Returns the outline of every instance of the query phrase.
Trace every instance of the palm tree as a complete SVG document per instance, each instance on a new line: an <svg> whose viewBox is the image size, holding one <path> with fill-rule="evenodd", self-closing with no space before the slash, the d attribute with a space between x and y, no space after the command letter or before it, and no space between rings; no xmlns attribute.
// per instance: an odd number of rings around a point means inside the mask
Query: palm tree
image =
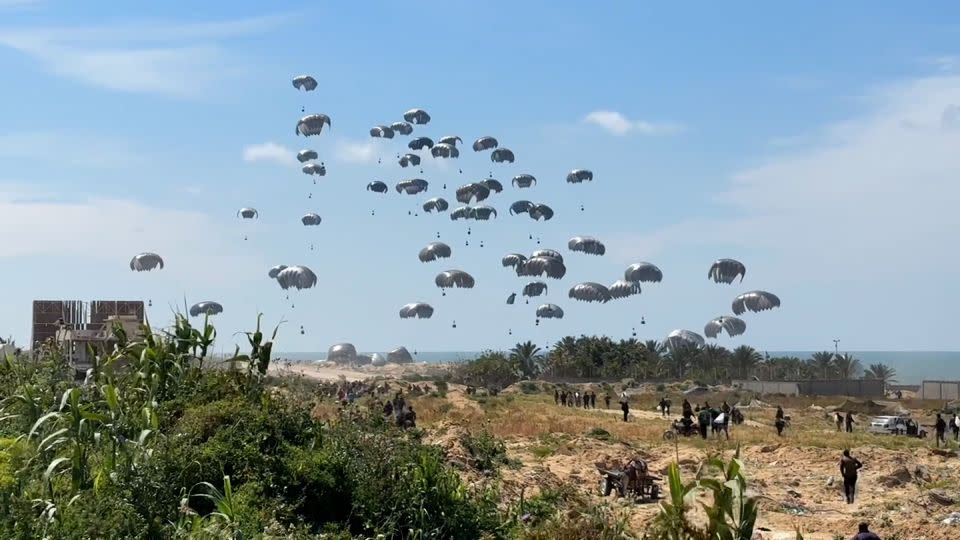
<svg viewBox="0 0 960 540"><path fill-rule="evenodd" d="M875 364L871 364L864 374L864 378L882 380L884 385L884 392L886 391L886 387L889 383L896 382L896 373L895 369L882 363L877 363Z"/></svg>
<svg viewBox="0 0 960 540"><path fill-rule="evenodd" d="M761 354L750 346L742 345L732 351L731 363L740 378L746 378L762 360Z"/></svg>
<svg viewBox="0 0 960 540"><path fill-rule="evenodd" d="M862 370L860 361L847 353L835 357L833 363L834 368L840 378L845 379L849 379L856 378L857 376Z"/></svg>
<svg viewBox="0 0 960 540"><path fill-rule="evenodd" d="M516 363L521 376L528 379L536 376L540 371L542 357L540 348L531 341L522 343L518 343L510 350L510 359Z"/></svg>
<svg viewBox="0 0 960 540"><path fill-rule="evenodd" d="M664 362L664 356L666 349L664 344L655 340L647 340L642 343L643 348L645 349L646 361L651 370L657 370L661 376L663 375L662 370Z"/></svg>
<svg viewBox="0 0 960 540"><path fill-rule="evenodd" d="M811 359L812 363L816 367L818 375L827 380L831 371L834 366L833 362L834 358L834 354L827 351L812 353Z"/></svg>
<svg viewBox="0 0 960 540"><path fill-rule="evenodd" d="M725 373L729 363L730 351L723 346L712 344L708 344L701 349L700 353L694 360L697 366L704 375L710 375L712 379L719 380L721 373Z"/></svg>

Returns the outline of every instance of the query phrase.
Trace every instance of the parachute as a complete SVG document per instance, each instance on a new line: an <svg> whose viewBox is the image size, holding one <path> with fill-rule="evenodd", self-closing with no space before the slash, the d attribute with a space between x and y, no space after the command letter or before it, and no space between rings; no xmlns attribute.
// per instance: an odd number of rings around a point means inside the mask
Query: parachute
<svg viewBox="0 0 960 540"><path fill-rule="evenodd" d="M323 125L325 124L329 127L331 127L331 121L328 115L322 114L311 114L301 118L296 125L295 134L302 135L306 137L318 135L322 132Z"/></svg>
<svg viewBox="0 0 960 540"><path fill-rule="evenodd" d="M746 269L744 264L734 259L718 259L712 264L708 273L708 278L713 280L717 283L731 284L739 275L741 283L746 274Z"/></svg>
<svg viewBox="0 0 960 540"><path fill-rule="evenodd" d="M164 269L164 261L160 256L154 253L145 252L137 255L132 258L129 265L131 270L139 272L144 271L150 271L156 269Z"/></svg>
<svg viewBox="0 0 960 540"><path fill-rule="evenodd" d="M196 317L202 314L209 315L214 315L222 313L223 309L219 303L210 301L205 301L193 305L189 310L190 316Z"/></svg>
<svg viewBox="0 0 960 540"><path fill-rule="evenodd" d="M318 85L317 81L311 76L307 75L301 75L293 78L292 83L293 87L299 90L308 91L312 91L316 89Z"/></svg>
<svg viewBox="0 0 960 540"><path fill-rule="evenodd" d="M758 312L772 309L781 305L780 299L774 294L764 291L752 291L740 295L736 297L732 304L732 309L735 315L741 315L747 311Z"/></svg>
<svg viewBox="0 0 960 540"><path fill-rule="evenodd" d="M431 242L419 252L418 257L421 262L426 262L435 261L441 258L449 258L452 253L450 246L441 242Z"/></svg>
<svg viewBox="0 0 960 540"><path fill-rule="evenodd" d="M732 337L743 334L746 329L746 325L743 320L732 316L720 316L709 321L704 328L704 333L707 338L717 338L724 329L730 337Z"/></svg>

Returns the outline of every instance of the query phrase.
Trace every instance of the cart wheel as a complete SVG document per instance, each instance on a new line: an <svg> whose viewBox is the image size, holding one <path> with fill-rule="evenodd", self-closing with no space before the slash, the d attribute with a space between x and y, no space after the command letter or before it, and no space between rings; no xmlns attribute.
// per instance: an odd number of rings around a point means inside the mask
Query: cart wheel
<svg viewBox="0 0 960 540"><path fill-rule="evenodd" d="M601 491L604 497L609 496L614 487L612 483L609 478L603 478L600 483L601 483Z"/></svg>
<svg viewBox="0 0 960 540"><path fill-rule="evenodd" d="M675 432L671 430L663 432L663 439L668 441L672 441L676 439L677 436Z"/></svg>

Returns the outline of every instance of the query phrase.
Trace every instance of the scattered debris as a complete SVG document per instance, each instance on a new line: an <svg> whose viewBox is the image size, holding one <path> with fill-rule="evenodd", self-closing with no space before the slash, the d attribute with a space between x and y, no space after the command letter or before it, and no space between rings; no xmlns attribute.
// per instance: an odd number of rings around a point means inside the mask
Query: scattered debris
<svg viewBox="0 0 960 540"><path fill-rule="evenodd" d="M945 506L949 506L954 504L957 502L957 498L941 490L933 490L928 493L929 498L935 502Z"/></svg>
<svg viewBox="0 0 960 540"><path fill-rule="evenodd" d="M947 516L943 521L942 519L942 524L951 526L956 525L960 525L960 512L953 512Z"/></svg>

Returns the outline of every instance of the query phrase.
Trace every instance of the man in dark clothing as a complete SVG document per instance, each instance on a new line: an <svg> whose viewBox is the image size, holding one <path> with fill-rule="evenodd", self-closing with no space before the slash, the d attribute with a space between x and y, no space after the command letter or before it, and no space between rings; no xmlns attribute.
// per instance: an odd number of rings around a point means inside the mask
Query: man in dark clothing
<svg viewBox="0 0 960 540"><path fill-rule="evenodd" d="M843 478L845 498L848 504L852 504L854 500L856 488L856 484L858 477L858 470L863 466L861 462L851 456L849 450L844 450L840 463L840 470Z"/></svg>
<svg viewBox="0 0 960 540"><path fill-rule="evenodd" d="M623 413L623 421L626 422L628 421L629 407L629 403L627 397L621 397L621 409Z"/></svg>
<svg viewBox="0 0 960 540"><path fill-rule="evenodd" d="M783 420L784 418L784 412L781 406L778 405L775 418L777 420Z"/></svg>
<svg viewBox="0 0 960 540"><path fill-rule="evenodd" d="M844 420L843 416L839 411L835 413L835 421L837 430L839 433L842 429L843 424Z"/></svg>
<svg viewBox="0 0 960 540"><path fill-rule="evenodd" d="M595 409L596 407L596 395L595 391L591 391L590 401L591 407L591 408Z"/></svg>
<svg viewBox="0 0 960 540"><path fill-rule="evenodd" d="M724 400L721 407L721 412L725 414L725 415L729 415L731 411L731 408L728 403Z"/></svg>
<svg viewBox="0 0 960 540"><path fill-rule="evenodd" d="M666 398L662 397L659 403L659 409L660 407L661 414L663 417L668 416L668 408L666 402Z"/></svg>
<svg viewBox="0 0 960 540"><path fill-rule="evenodd" d="M711 415L709 409L704 408L699 412L698 417L698 425L700 434L703 439L706 439L708 434L708 428L711 424Z"/></svg>
<svg viewBox="0 0 960 540"><path fill-rule="evenodd" d="M611 408L610 407L611 396L608 394L607 393L604 397L605 408L607 409Z"/></svg>
<svg viewBox="0 0 960 540"><path fill-rule="evenodd" d="M868 524L864 522L859 524L858 530L858 534L854 536L852 540L881 540L879 536L872 532L868 530Z"/></svg>
<svg viewBox="0 0 960 540"><path fill-rule="evenodd" d="M693 417L693 410L691 405L687 399L684 399L682 405L682 415L685 417Z"/></svg>
<svg viewBox="0 0 960 540"><path fill-rule="evenodd" d="M559 405L560 399L560 394L558 389L555 389L554 396L555 404L558 405Z"/></svg>
<svg viewBox="0 0 960 540"><path fill-rule="evenodd" d="M936 444L939 448L940 441L945 443L945 435L946 423L939 412L938 414L937 412L935 425L936 437Z"/></svg>
<svg viewBox="0 0 960 540"><path fill-rule="evenodd" d="M853 418L852 412L848 411L845 418L846 430L847 433L853 433L853 425L855 422Z"/></svg>
<svg viewBox="0 0 960 540"><path fill-rule="evenodd" d="M777 418L775 421L775 427L779 436L782 436L784 430L786 426L786 422L784 418L780 417L782 418Z"/></svg>
<svg viewBox="0 0 960 540"><path fill-rule="evenodd" d="M670 399L665 397L664 399L665 403L666 411L666 415L668 416L670 415L671 401Z"/></svg>

